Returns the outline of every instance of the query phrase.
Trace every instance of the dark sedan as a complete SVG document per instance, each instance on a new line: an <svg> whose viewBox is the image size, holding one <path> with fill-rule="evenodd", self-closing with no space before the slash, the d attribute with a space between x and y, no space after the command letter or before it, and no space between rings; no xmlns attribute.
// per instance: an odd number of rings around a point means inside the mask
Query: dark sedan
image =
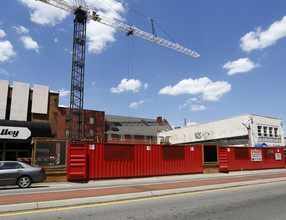
<svg viewBox="0 0 286 220"><path fill-rule="evenodd" d="M15 161L0 161L0 186L13 185L17 185L21 188L28 188L33 183L43 182L46 178L46 176L45 169L40 167L34 167L24 163Z"/></svg>

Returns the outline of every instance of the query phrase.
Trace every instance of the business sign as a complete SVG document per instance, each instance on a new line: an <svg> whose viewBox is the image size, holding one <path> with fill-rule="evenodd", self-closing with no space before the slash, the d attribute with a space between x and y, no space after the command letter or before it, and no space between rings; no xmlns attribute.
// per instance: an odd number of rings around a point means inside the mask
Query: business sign
<svg viewBox="0 0 286 220"><path fill-rule="evenodd" d="M251 149L251 161L262 161L262 151L257 149L253 149L252 151Z"/></svg>
<svg viewBox="0 0 286 220"><path fill-rule="evenodd" d="M281 153L275 153L275 159L278 160L282 160L282 158Z"/></svg>
<svg viewBox="0 0 286 220"><path fill-rule="evenodd" d="M90 144L89 146L90 150L95 150L95 145L94 144Z"/></svg>
<svg viewBox="0 0 286 220"><path fill-rule="evenodd" d="M20 140L18 139L24 140L28 139L31 135L31 131L28 128L24 127L12 127L0 126L0 139L15 139Z"/></svg>

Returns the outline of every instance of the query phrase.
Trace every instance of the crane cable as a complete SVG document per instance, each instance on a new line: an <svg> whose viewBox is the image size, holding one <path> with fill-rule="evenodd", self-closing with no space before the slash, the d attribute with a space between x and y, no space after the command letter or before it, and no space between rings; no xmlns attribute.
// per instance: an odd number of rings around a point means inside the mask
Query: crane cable
<svg viewBox="0 0 286 220"><path fill-rule="evenodd" d="M170 40L174 42L172 43L176 43L176 42L162 27L153 19L143 13L136 10L130 7L125 3L125 7L131 12L151 21L152 29L152 31L153 35L157 37L156 35L157 35L155 30L154 23L158 26L161 31L168 37L169 37Z"/></svg>
<svg viewBox="0 0 286 220"><path fill-rule="evenodd" d="M132 37L130 41L130 39L128 36L127 41L128 46L127 51L127 66L128 64L127 70L128 80L133 79L134 76L133 71L134 70L133 65L133 39ZM127 105L128 111L128 126L127 124L128 129L128 133L130 133L130 122L129 124L131 117L132 119L132 106L131 106L133 99L133 95L132 91L128 88L128 92L127 90L128 96L128 101Z"/></svg>

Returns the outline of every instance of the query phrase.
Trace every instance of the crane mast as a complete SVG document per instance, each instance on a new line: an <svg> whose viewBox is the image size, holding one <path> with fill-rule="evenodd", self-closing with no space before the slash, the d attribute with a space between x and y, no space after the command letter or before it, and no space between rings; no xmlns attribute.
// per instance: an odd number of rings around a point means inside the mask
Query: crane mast
<svg viewBox="0 0 286 220"><path fill-rule="evenodd" d="M83 96L84 92L85 58L86 32L86 22L87 18L124 32L128 35L133 35L160 45L179 52L196 58L201 57L198 53L182 46L176 43L171 42L159 37L155 34L151 34L143 31L135 27L105 17L96 13L96 11L83 5L83 0L76 0L77 4L76 5L72 5L63 0L37 0L70 13L75 14L74 24L73 45L72 66L71 83L71 87L69 125L69 139L72 141L82 141L82 131L83 127L82 123L83 117Z"/></svg>

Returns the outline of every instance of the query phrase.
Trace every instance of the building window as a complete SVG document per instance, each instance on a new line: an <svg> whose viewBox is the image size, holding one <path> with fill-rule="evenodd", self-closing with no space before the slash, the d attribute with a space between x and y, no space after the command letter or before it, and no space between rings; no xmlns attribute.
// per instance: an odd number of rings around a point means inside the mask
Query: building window
<svg viewBox="0 0 286 220"><path fill-rule="evenodd" d="M109 133L108 136L108 140L112 140L112 134Z"/></svg>
<svg viewBox="0 0 286 220"><path fill-rule="evenodd" d="M68 116L66 116L65 119L66 122L70 122L70 117Z"/></svg>
<svg viewBox="0 0 286 220"><path fill-rule="evenodd" d="M65 136L69 136L69 129L67 127L65 130Z"/></svg>
<svg viewBox="0 0 286 220"><path fill-rule="evenodd" d="M94 137L92 136L94 136L94 131L95 130L91 129L89 131L90 136Z"/></svg>
<svg viewBox="0 0 286 220"><path fill-rule="evenodd" d="M147 136L144 136L144 142L147 142Z"/></svg>
<svg viewBox="0 0 286 220"><path fill-rule="evenodd" d="M269 137L272 137L273 135L273 127L269 127Z"/></svg>
<svg viewBox="0 0 286 220"><path fill-rule="evenodd" d="M134 141L134 135L131 135L131 141Z"/></svg>
<svg viewBox="0 0 286 220"><path fill-rule="evenodd" d="M257 126L258 134L258 136L262 136L262 130L261 132L262 127L261 126Z"/></svg>
<svg viewBox="0 0 286 220"><path fill-rule="evenodd" d="M267 134L267 127L263 127L264 138L265 137L269 136Z"/></svg>
<svg viewBox="0 0 286 220"><path fill-rule="evenodd" d="M90 125L93 125L94 123L94 118L91 117L89 120Z"/></svg>
<svg viewBox="0 0 286 220"><path fill-rule="evenodd" d="M157 136L153 136L152 139L153 142L157 142Z"/></svg>
<svg viewBox="0 0 286 220"><path fill-rule="evenodd" d="M278 137L278 128L274 128L274 137Z"/></svg>
<svg viewBox="0 0 286 220"><path fill-rule="evenodd" d="M118 136L118 140L121 141L125 141L125 135L119 134Z"/></svg>

